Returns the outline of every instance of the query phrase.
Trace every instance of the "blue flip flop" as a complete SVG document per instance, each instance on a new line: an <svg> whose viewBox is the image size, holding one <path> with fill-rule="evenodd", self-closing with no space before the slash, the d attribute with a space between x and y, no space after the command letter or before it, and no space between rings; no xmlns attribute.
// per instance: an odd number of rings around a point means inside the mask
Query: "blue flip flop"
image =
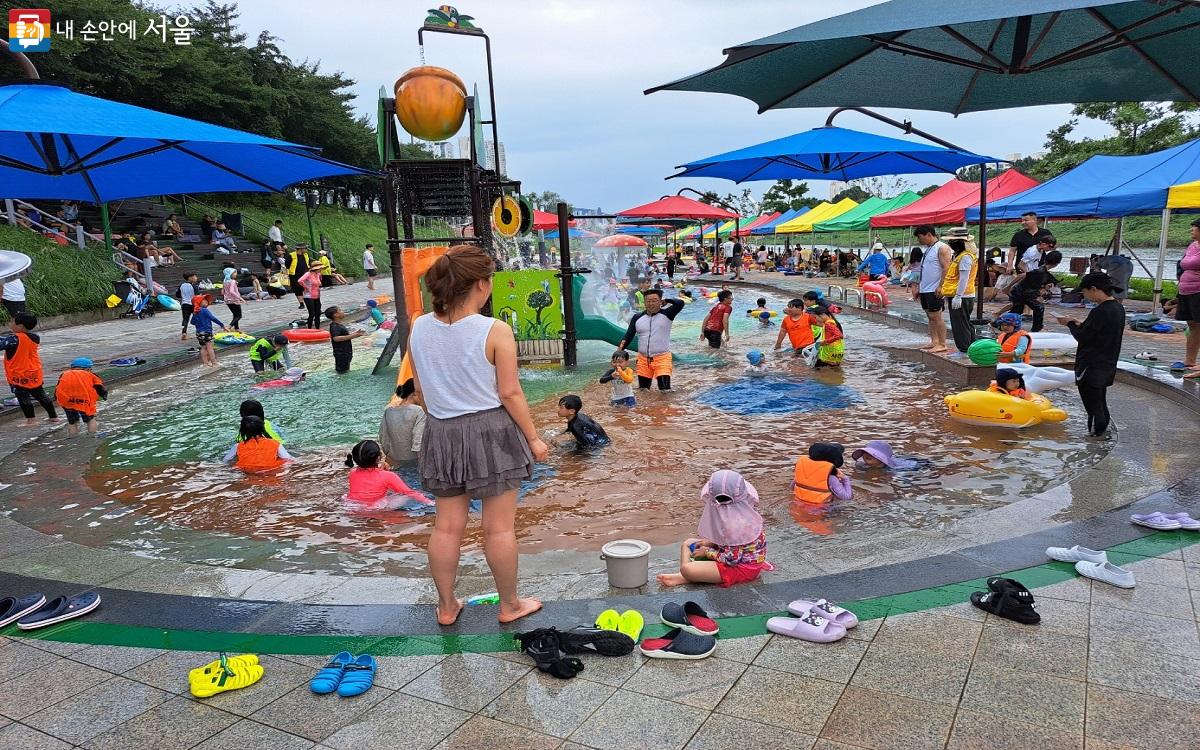
<svg viewBox="0 0 1200 750"><path fill-rule="evenodd" d="M48 626L84 615L100 606L101 602L99 594L95 592L84 592L86 593L70 597L61 596L54 599L32 612L20 618L16 623L21 630L32 630Z"/></svg>
<svg viewBox="0 0 1200 750"><path fill-rule="evenodd" d="M367 654L357 656L353 663L347 666L345 675L337 689L338 695L344 697L353 697L363 694L372 687L377 665L374 657Z"/></svg>
<svg viewBox="0 0 1200 750"><path fill-rule="evenodd" d="M338 689L342 682L347 668L353 661L354 657L346 650L335 655L328 664L315 675L310 682L310 690L316 694L329 694Z"/></svg>
<svg viewBox="0 0 1200 750"><path fill-rule="evenodd" d="M46 603L46 598L41 592L21 597L8 597L0 598L0 629L34 612Z"/></svg>

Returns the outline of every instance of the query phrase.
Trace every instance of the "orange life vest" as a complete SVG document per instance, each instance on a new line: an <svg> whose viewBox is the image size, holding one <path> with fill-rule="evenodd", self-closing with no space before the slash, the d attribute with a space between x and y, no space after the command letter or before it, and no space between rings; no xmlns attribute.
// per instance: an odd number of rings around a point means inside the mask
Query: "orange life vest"
<svg viewBox="0 0 1200 750"><path fill-rule="evenodd" d="M42 366L38 352L38 345L24 332L14 332L18 342L15 354L11 355L6 355L4 363L5 374L9 384L23 388L32 389L43 385L43 379Z"/></svg>
<svg viewBox="0 0 1200 750"><path fill-rule="evenodd" d="M830 462L813 460L807 456L801 456L796 463L794 475L794 497L803 502L814 504L821 504L829 502L833 494L829 488L829 480L833 467Z"/></svg>
<svg viewBox="0 0 1200 750"><path fill-rule="evenodd" d="M998 334L997 341L1001 346L1002 351L1010 354L1014 352L1023 337L1029 339L1027 347L1022 359L1025 364L1031 363L1032 340L1028 332L1020 330L1010 332L1001 332Z"/></svg>
<svg viewBox="0 0 1200 750"><path fill-rule="evenodd" d="M237 443L237 457L236 466L244 471L251 472L265 471L278 468L284 464L284 460L278 457L279 441L264 437L259 437Z"/></svg>
<svg viewBox="0 0 1200 750"><path fill-rule="evenodd" d="M55 390L56 401L62 408L77 411L88 416L95 416L97 408L98 394L94 386L102 384L102 380L90 371L82 369L71 369L64 372L61 376Z"/></svg>

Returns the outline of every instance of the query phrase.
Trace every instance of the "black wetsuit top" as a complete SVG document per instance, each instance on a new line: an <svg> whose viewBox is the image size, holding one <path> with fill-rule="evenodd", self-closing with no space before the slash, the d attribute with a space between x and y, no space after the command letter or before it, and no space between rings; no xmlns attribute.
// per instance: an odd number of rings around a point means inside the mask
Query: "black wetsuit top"
<svg viewBox="0 0 1200 750"><path fill-rule="evenodd" d="M603 428L587 415L578 412L568 423L567 431L571 433L576 440L579 447L599 447L609 444L610 440Z"/></svg>

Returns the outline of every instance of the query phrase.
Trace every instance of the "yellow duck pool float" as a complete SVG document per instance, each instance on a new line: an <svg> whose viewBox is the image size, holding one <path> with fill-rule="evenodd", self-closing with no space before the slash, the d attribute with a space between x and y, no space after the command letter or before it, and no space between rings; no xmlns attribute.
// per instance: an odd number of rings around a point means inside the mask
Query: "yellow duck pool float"
<svg viewBox="0 0 1200 750"><path fill-rule="evenodd" d="M1026 400L1000 393L978 390L971 390L945 396L944 400L948 408L950 417L956 421L977 426L992 426L1018 429L1045 423L1056 423L1067 420L1067 413L1053 406L1049 400L1039 394L1033 394L1033 400Z"/></svg>

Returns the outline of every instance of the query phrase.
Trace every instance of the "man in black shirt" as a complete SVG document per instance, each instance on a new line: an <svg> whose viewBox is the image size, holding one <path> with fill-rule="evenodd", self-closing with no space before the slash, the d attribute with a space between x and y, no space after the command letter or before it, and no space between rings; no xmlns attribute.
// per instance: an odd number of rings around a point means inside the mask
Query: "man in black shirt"
<svg viewBox="0 0 1200 750"><path fill-rule="evenodd" d="M610 440L603 428L588 416L581 413L582 401L579 396L571 394L561 398L558 403L558 415L568 419L567 430L575 438L578 448L588 448L599 447L609 444Z"/></svg>
<svg viewBox="0 0 1200 750"><path fill-rule="evenodd" d="M344 374L349 371L353 353L353 340L364 335L366 331L358 330L352 333L344 326L345 314L338 306L331 306L324 311L324 315L331 321L329 329L335 364L335 373Z"/></svg>
<svg viewBox="0 0 1200 750"><path fill-rule="evenodd" d="M1045 286L1057 283L1057 279L1049 271L1062 261L1062 254L1056 250L1050 250L1045 254L1041 266L1017 276L1017 280L1009 291L1012 312L1021 315L1027 305L1031 308L1033 316L1031 332L1043 331L1045 306L1042 300L1042 291ZM1055 241L1052 236L1042 242L1054 247Z"/></svg>
<svg viewBox="0 0 1200 750"><path fill-rule="evenodd" d="M1044 236L1051 236L1049 231L1038 227L1038 215L1034 212L1028 212L1022 215L1022 228L1014 234L1010 243L1007 266L1012 271L1021 272L1019 265L1030 248L1035 248ZM1026 270L1032 269L1037 264L1030 264Z"/></svg>
<svg viewBox="0 0 1200 750"><path fill-rule="evenodd" d="M1078 391L1088 416L1088 432L1094 436L1102 436L1111 422L1106 399L1106 389L1114 383L1125 324L1125 311L1121 303L1113 298L1113 294L1122 290L1114 286L1110 277L1102 273L1089 273L1080 280L1079 288L1086 300L1096 304L1083 323L1063 317L1058 318L1059 323L1067 326L1070 332L1078 342L1074 368Z"/></svg>

